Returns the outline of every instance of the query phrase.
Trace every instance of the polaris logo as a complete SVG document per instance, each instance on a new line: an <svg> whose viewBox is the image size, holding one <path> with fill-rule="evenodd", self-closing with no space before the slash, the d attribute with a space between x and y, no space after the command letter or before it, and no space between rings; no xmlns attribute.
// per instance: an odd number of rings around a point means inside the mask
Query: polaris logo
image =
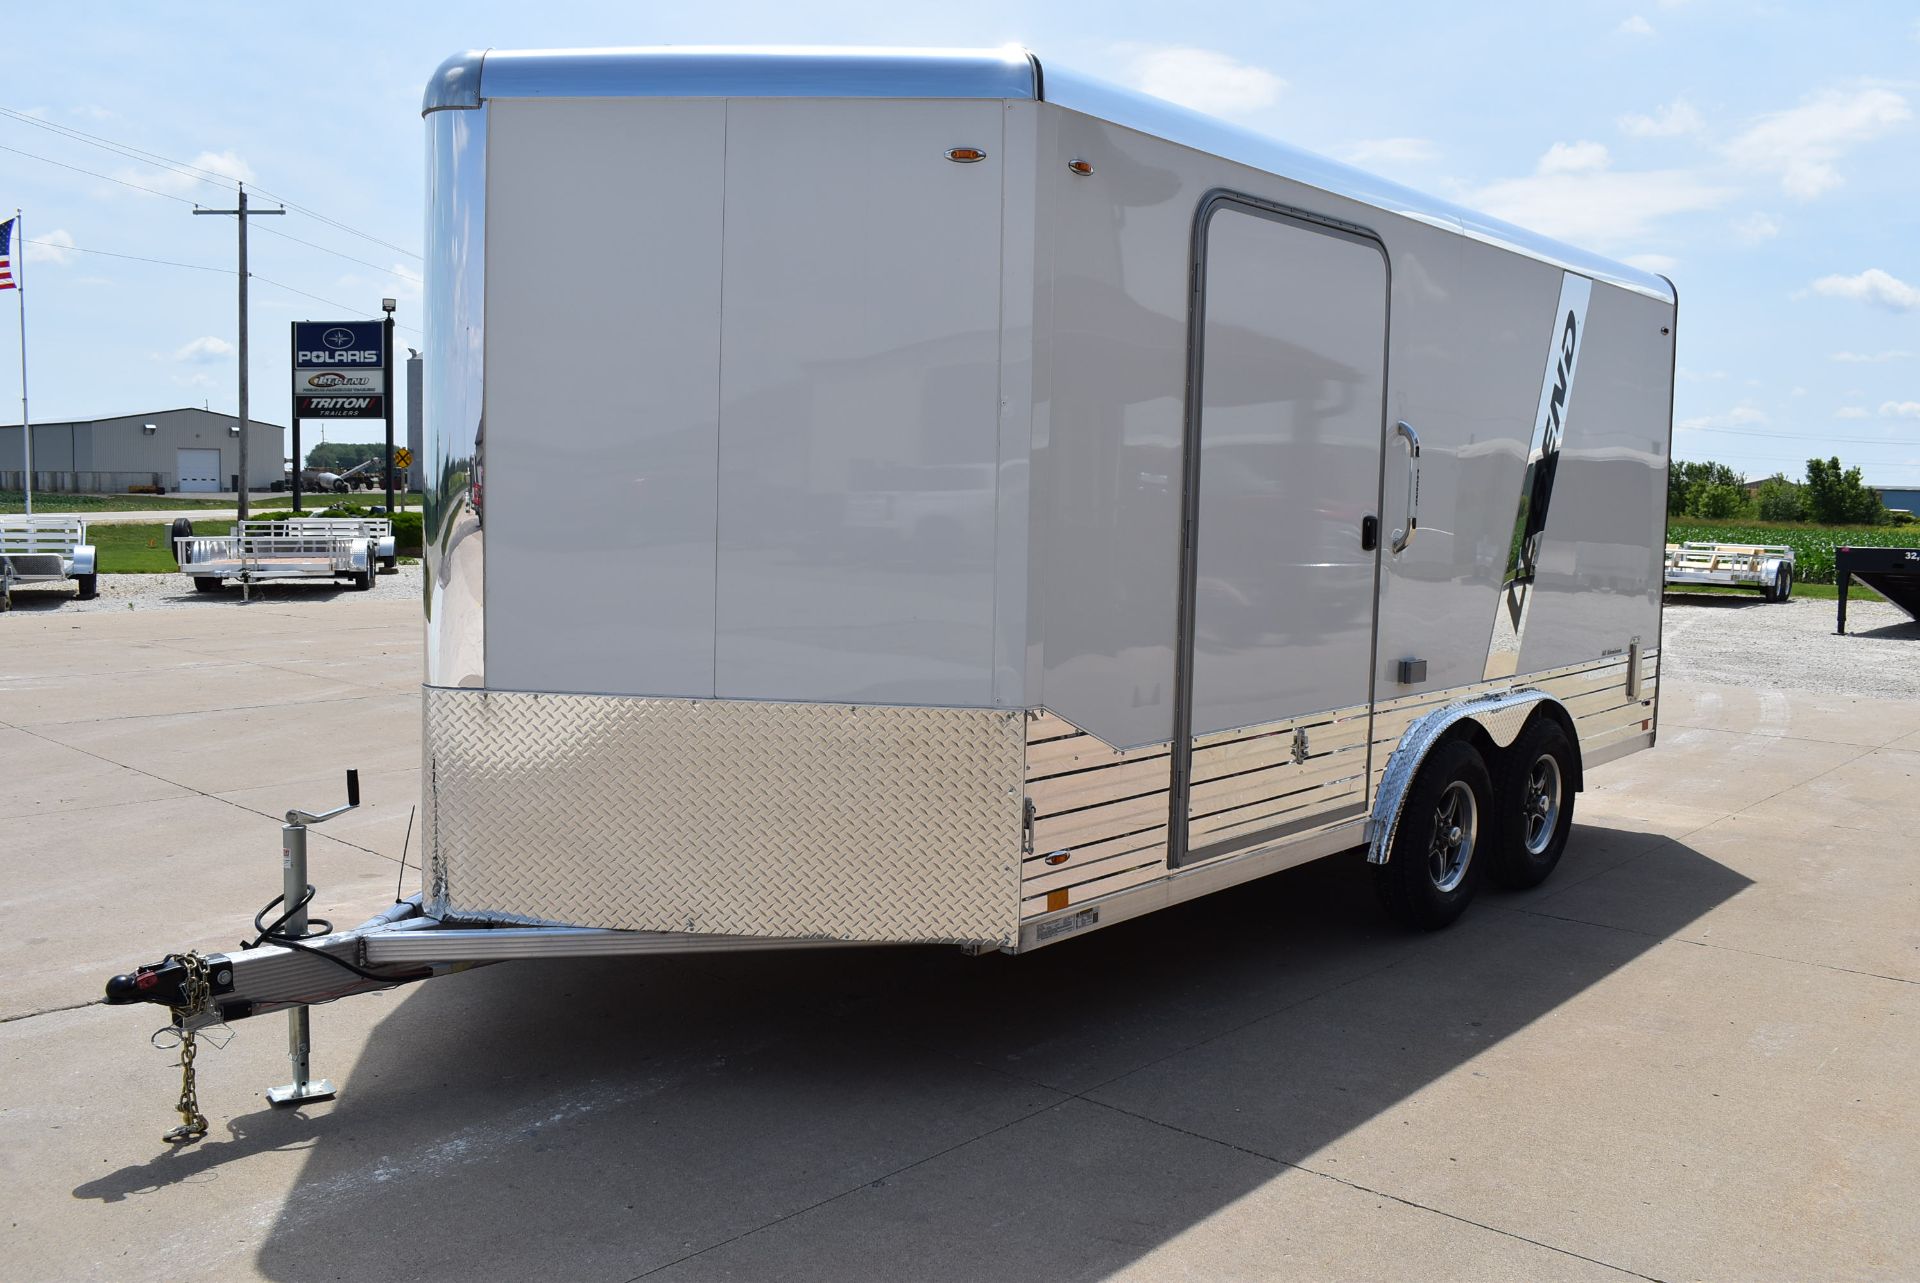
<svg viewBox="0 0 1920 1283"><path fill-rule="evenodd" d="M323 350L298 350L296 366L327 366L350 365L377 366L381 363L379 352L367 349Z"/></svg>

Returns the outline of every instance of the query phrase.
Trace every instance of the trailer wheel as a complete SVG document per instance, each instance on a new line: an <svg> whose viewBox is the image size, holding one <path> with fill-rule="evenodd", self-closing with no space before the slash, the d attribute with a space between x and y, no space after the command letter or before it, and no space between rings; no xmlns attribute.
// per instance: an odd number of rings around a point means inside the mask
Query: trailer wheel
<svg viewBox="0 0 1920 1283"><path fill-rule="evenodd" d="M220 591L224 585L221 578L209 575L199 575L192 578L196 590L203 593L212 593Z"/></svg>
<svg viewBox="0 0 1920 1283"><path fill-rule="evenodd" d="M374 572L371 568L365 571L355 572L351 575L354 591L369 591L373 585Z"/></svg>
<svg viewBox="0 0 1920 1283"><path fill-rule="evenodd" d="M1491 827L1487 874L1499 885L1512 889L1528 889L1542 884L1555 868L1570 835L1574 806L1575 751L1560 723L1547 716L1536 716L1502 757L1495 795L1497 814Z"/></svg>
<svg viewBox="0 0 1920 1283"><path fill-rule="evenodd" d="M1778 602L1787 602L1790 598L1794 579L1792 567L1782 566L1778 573L1774 593L1774 600Z"/></svg>
<svg viewBox="0 0 1920 1283"><path fill-rule="evenodd" d="M1403 926L1436 931L1457 919L1476 893L1483 873L1493 790L1487 767L1477 750L1465 740L1449 740L1430 751L1404 801L1388 862L1374 867L1375 889L1388 913Z"/></svg>
<svg viewBox="0 0 1920 1283"><path fill-rule="evenodd" d="M88 574L74 577L77 588L76 600L91 600L97 598L97 574Z"/></svg>
<svg viewBox="0 0 1920 1283"><path fill-rule="evenodd" d="M179 549L178 540L193 537L193 526L189 519L182 517L178 517L171 522L169 537L169 549L178 555Z"/></svg>

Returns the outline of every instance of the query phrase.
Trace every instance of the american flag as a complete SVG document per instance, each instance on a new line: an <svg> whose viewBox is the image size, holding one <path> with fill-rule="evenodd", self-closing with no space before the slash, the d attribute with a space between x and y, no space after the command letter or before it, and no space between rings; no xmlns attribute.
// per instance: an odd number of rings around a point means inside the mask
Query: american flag
<svg viewBox="0 0 1920 1283"><path fill-rule="evenodd" d="M11 245L16 219L8 219L0 225L0 290L17 288L11 269Z"/></svg>

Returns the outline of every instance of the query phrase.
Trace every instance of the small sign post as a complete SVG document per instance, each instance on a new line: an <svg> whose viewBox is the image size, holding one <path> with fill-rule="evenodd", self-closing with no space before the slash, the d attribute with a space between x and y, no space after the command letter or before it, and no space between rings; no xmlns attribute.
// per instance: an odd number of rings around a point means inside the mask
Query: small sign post
<svg viewBox="0 0 1920 1283"><path fill-rule="evenodd" d="M302 464L300 423L303 418L385 420L391 458L391 412L387 384L391 313L386 321L292 322L293 463L292 510L300 512ZM389 463L389 507L391 511L391 467Z"/></svg>

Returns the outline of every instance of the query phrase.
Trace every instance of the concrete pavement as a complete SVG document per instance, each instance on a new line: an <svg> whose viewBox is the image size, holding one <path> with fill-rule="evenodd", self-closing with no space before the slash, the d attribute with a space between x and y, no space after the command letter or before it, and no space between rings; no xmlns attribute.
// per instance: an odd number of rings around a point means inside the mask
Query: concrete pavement
<svg viewBox="0 0 1920 1283"><path fill-rule="evenodd" d="M251 1020L199 1063L210 1137L183 1150L160 1145L178 1075L145 1041L160 1013L89 1005L106 975L183 946L230 947L278 884L278 812L337 801L344 767L362 768L367 807L312 837L318 912L353 923L390 899L418 781L417 608L346 601L0 619L0 1024L8 1274L18 1278L821 1279L1908 1279L1920 1272L1920 885L1911 836L1920 825L1920 703L1667 683L1659 749L1592 772L1566 862L1539 891L1484 895L1455 930L1414 938L1386 927L1353 860L1323 862L1018 959L918 949L510 964L315 1010L316 1069L341 1083L341 1099L290 1114L267 1109L260 1091L285 1077L283 1021Z"/></svg>

